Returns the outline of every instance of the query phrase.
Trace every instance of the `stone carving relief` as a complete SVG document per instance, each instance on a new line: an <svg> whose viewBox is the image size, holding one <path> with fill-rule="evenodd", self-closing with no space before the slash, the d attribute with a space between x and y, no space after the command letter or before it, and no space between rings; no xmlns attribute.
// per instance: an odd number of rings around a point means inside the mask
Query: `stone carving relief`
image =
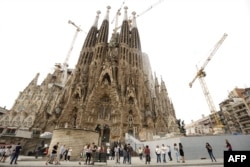
<svg viewBox="0 0 250 167"><path fill-rule="evenodd" d="M133 127L133 120L134 122L132 112L130 109L127 120L128 122L128 127L131 128Z"/></svg>
<svg viewBox="0 0 250 167"><path fill-rule="evenodd" d="M104 85L111 84L112 81L113 83L112 72L112 68L110 64L111 63L106 60L103 64L102 70L101 73L99 80L99 83L106 84Z"/></svg>
<svg viewBox="0 0 250 167"><path fill-rule="evenodd" d="M112 127L110 133L112 134L110 135L114 137L115 136L120 136L120 128L117 126L113 126L115 127Z"/></svg>

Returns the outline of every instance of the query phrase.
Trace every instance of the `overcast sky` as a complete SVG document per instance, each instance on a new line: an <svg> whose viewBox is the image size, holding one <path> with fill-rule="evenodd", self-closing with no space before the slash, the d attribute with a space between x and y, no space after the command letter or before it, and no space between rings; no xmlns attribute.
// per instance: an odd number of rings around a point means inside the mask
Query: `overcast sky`
<svg viewBox="0 0 250 167"><path fill-rule="evenodd" d="M250 69L249 61L250 51L250 0L245 0L131 0L0 0L0 74L1 78L0 87L0 106L10 109L18 95L39 72L40 74L40 83L53 68L55 63L63 63L71 44L76 29L67 22L71 19L75 24L80 25L83 30L77 37L69 62L70 67L74 67L78 59L79 53L89 28L93 25L97 10L101 11L99 27L106 13L106 7L110 4L110 29L114 29L115 23L111 24L115 16L116 11L122 6L128 6L129 17L134 10L138 14L137 25L140 35L142 50L149 55L153 71L164 80L170 97L174 105L177 117L188 123L201 117L202 113L207 116L210 112L198 80L194 83L193 88L189 88L188 84L194 77L196 73L196 65L201 66L224 33L229 34L205 69L207 75L205 79L209 90L217 109L219 109L219 103L226 99L229 91L237 87L241 88L250 87L249 73ZM123 11L118 24L123 20Z"/></svg>

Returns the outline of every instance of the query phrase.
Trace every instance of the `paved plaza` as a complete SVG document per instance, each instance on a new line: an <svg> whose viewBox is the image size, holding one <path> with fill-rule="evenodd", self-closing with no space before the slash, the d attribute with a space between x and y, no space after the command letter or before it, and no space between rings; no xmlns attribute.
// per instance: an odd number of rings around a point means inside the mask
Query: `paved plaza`
<svg viewBox="0 0 250 167"><path fill-rule="evenodd" d="M210 159L206 159L200 160L202 159L192 160L188 160L187 159L185 163L178 163L175 161L167 161L167 163L156 163L156 159L152 159L150 164L146 165L144 160L140 161L139 157L132 157L132 163L131 165L127 164L115 164L115 160L108 160L107 163L95 163L95 165L84 165L82 162L80 166L78 161L68 161L70 162L63 161L59 162L62 164L58 165L54 165L50 164L49 165L45 165L45 159L40 157L37 160L33 157L24 156L20 156L18 162L18 164L14 164L10 165L8 160L4 163L0 163L0 166L10 166L29 167L34 167L45 166L43 167L50 166L60 166L69 167L92 166L100 166L117 167L128 166L126 167L133 166L139 167L152 166L162 167L169 166L167 167L176 166L187 166L191 167L198 166L204 166L210 167L208 166L219 167L223 167L223 159L217 159L217 162L213 162L212 163ZM122 162L122 157L121 160Z"/></svg>

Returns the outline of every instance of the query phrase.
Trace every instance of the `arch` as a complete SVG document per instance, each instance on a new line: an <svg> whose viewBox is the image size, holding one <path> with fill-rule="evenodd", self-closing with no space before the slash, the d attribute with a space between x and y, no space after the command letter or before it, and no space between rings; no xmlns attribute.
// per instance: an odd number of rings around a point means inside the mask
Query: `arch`
<svg viewBox="0 0 250 167"><path fill-rule="evenodd" d="M102 80L102 84L104 81L104 83L108 83L110 86L111 82L111 79L108 73L105 73Z"/></svg>

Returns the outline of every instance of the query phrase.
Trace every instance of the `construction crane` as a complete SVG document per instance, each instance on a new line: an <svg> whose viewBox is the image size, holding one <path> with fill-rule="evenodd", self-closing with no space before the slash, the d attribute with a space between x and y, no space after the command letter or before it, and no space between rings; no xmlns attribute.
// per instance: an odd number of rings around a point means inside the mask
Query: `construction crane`
<svg viewBox="0 0 250 167"><path fill-rule="evenodd" d="M62 73L61 84L59 84L63 87L65 86L68 76L68 61L73 49L75 41L76 41L77 36L80 31L82 31L82 29L73 22L70 20L69 19L68 23L74 26L76 29L73 39L71 43L70 48L65 59L63 64L62 65L60 64L56 64L55 66L61 69L62 69L63 75Z"/></svg>
<svg viewBox="0 0 250 167"><path fill-rule="evenodd" d="M121 13L120 14L121 9L124 5L125 4L125 0L124 0L122 4L119 9L118 9L116 14L114 18L111 23L112 25L114 21L116 21L115 24L115 28L112 30L115 32L116 34L116 32L121 26L122 25L118 26L118 17ZM146 13L154 7L158 5L159 4L165 0L160 0L155 3L151 5L145 10L139 14L136 15L136 19L137 18L141 16ZM128 20L129 24L130 26L132 22L132 20L131 15Z"/></svg>
<svg viewBox="0 0 250 167"><path fill-rule="evenodd" d="M189 84L190 88L192 88L192 86L196 79L198 78L199 80L204 94L208 105L211 113L215 121L215 126L213 126L214 131L221 131L223 127L222 123L221 122L217 113L216 114L216 109L213 101L210 94L204 78L206 75L205 71L204 70L207 65L212 58L215 54L216 52L222 44L228 35L225 33L224 33L220 40L217 42L212 51L204 63L199 70L197 66L196 65L197 71L197 73L194 78Z"/></svg>

